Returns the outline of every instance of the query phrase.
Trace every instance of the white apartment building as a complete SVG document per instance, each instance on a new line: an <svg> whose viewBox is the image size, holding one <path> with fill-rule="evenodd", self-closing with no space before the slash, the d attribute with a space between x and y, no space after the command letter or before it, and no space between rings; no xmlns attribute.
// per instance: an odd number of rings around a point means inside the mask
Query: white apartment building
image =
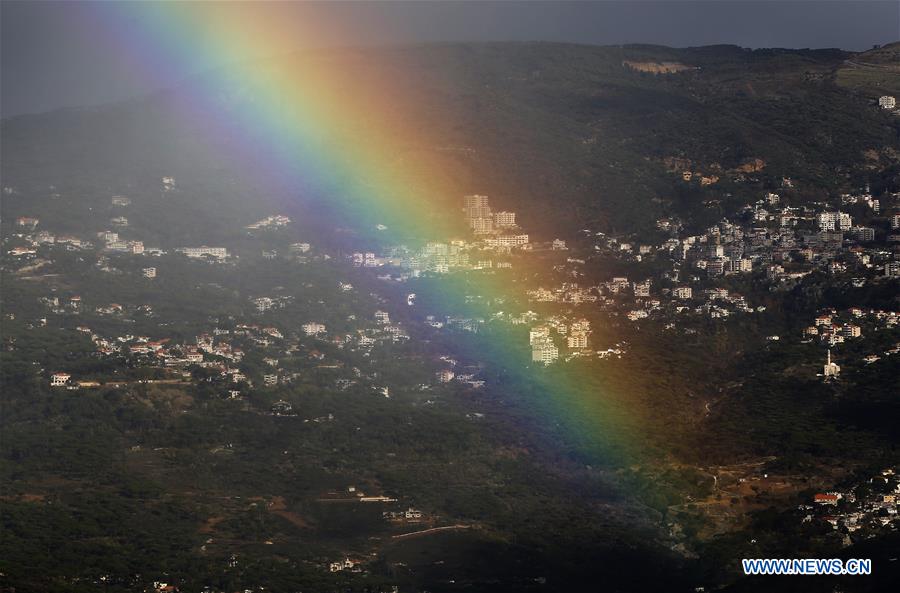
<svg viewBox="0 0 900 593"><path fill-rule="evenodd" d="M894 109L896 106L896 101L895 97L886 95L880 97L878 102L879 106L883 109Z"/></svg>
<svg viewBox="0 0 900 593"><path fill-rule="evenodd" d="M574 333L574 332L567 336L567 344L570 349L586 349L588 346L588 335L584 332L580 332Z"/></svg>
<svg viewBox="0 0 900 593"><path fill-rule="evenodd" d="M692 287L677 287L673 290L673 294L675 298L683 300L692 299Z"/></svg>
<svg viewBox="0 0 900 593"><path fill-rule="evenodd" d="M543 342L532 347L532 361L548 365L558 360L559 354L558 348L550 342Z"/></svg>
<svg viewBox="0 0 900 593"><path fill-rule="evenodd" d="M728 272L736 273L747 272L752 272L752 261L749 259L743 258L741 259L735 259L729 260L726 267Z"/></svg>
<svg viewBox="0 0 900 593"><path fill-rule="evenodd" d="M485 244L490 247L501 248L507 248L520 247L529 244L529 235L525 234L520 234L518 235L502 235L486 239Z"/></svg>
<svg viewBox="0 0 900 593"><path fill-rule="evenodd" d="M850 214L839 212L824 212L818 214L817 221L820 229L827 231L842 231L849 230L852 225L852 219Z"/></svg>
<svg viewBox="0 0 900 593"><path fill-rule="evenodd" d="M494 213L494 222L497 227L502 228L516 227L516 216L515 212L505 211Z"/></svg>
<svg viewBox="0 0 900 593"><path fill-rule="evenodd" d="M157 277L157 269L154 267L142 268L142 273L143 277L151 279Z"/></svg>
<svg viewBox="0 0 900 593"><path fill-rule="evenodd" d="M268 297L260 297L253 300L258 312L263 312L272 308L275 304L274 300Z"/></svg>
<svg viewBox="0 0 900 593"><path fill-rule="evenodd" d="M726 264L726 260L722 259L717 259L707 262L706 270L709 275L714 276L720 275L724 273Z"/></svg>
<svg viewBox="0 0 900 593"><path fill-rule="evenodd" d="M583 332L585 333L590 331L590 322L586 319L580 319L573 321L570 325L570 329L571 333L576 333Z"/></svg>
<svg viewBox="0 0 900 593"><path fill-rule="evenodd" d="M308 322L300 326L305 335L310 336L314 336L320 334L326 333L326 327L324 324L316 322Z"/></svg>
<svg viewBox="0 0 900 593"><path fill-rule="evenodd" d="M65 387L68 383L71 377L70 374L58 372L59 373L54 373L51 377L51 387Z"/></svg>
<svg viewBox="0 0 900 593"><path fill-rule="evenodd" d="M223 247L217 247L202 246L198 247L186 247L176 250L191 258L212 257L218 259L224 259L228 257L227 249Z"/></svg>
<svg viewBox="0 0 900 593"><path fill-rule="evenodd" d="M111 251L118 251L122 252L126 251L130 251L128 243L124 241L120 240L113 241L107 242L105 248Z"/></svg>
<svg viewBox="0 0 900 593"><path fill-rule="evenodd" d="M612 292L617 292L626 288L629 284L627 277L613 277L609 283L609 287Z"/></svg>
<svg viewBox="0 0 900 593"><path fill-rule="evenodd" d="M550 327L543 325L532 327L529 333L529 343L533 346L544 342L550 340Z"/></svg>
<svg viewBox="0 0 900 593"><path fill-rule="evenodd" d="M491 213L488 196L473 194L464 197L464 208L467 218L491 217Z"/></svg>
<svg viewBox="0 0 900 593"><path fill-rule="evenodd" d="M484 217L475 217L469 218L469 224L475 234L489 234L493 232L494 228L494 220L489 216Z"/></svg>

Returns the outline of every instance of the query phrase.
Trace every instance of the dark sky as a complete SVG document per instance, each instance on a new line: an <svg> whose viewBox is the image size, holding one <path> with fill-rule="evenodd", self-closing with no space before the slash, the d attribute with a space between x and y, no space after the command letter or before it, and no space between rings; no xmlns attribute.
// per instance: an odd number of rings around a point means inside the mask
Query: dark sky
<svg viewBox="0 0 900 593"><path fill-rule="evenodd" d="M693 1L667 0L616 2L383 2L281 3L255 2L255 10L281 23L321 21L323 33L316 39L286 39L278 45L286 52L312 45L355 45L449 41L547 40L596 44L651 43L680 47L727 43L751 47L838 47L854 51L900 39L900 0L786 1L747 1L735 0ZM149 74L129 53L115 51L112 32L104 31L103 4L84 2L18 2L3 0L0 7L2 78L0 113L5 116L113 101L174 84L193 73L223 65L211 57L183 58ZM203 10L210 10L210 22L224 12L237 9L235 3L205 2ZM128 14L129 5L119 3L117 12Z"/></svg>

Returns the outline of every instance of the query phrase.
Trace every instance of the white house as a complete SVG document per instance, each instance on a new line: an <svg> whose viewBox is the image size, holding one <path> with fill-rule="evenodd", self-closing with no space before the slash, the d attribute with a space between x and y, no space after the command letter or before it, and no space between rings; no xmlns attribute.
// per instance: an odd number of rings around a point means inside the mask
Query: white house
<svg viewBox="0 0 900 593"><path fill-rule="evenodd" d="M320 334L326 333L326 327L324 324L316 322L308 322L301 326L302 331L308 336L314 336Z"/></svg>
<svg viewBox="0 0 900 593"><path fill-rule="evenodd" d="M51 377L51 387L65 387L68 383L71 378L70 374L60 372L56 372Z"/></svg>

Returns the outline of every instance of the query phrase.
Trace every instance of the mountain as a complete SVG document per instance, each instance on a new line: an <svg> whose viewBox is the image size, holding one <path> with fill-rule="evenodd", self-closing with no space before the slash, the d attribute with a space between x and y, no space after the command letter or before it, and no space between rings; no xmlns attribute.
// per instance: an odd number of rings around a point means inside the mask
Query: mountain
<svg viewBox="0 0 900 593"><path fill-rule="evenodd" d="M250 65L245 71L268 71L285 78L313 61L318 69L343 73L339 78L321 78L326 92L353 94L362 103L399 106L378 111L384 126L421 131L384 158L388 162L403 161L437 183L425 188L441 209L457 209L461 194L488 193L498 205L518 210L524 225L547 234L579 228L587 223L622 232L646 229L666 211L694 214L703 200L726 193L745 200L750 191L735 181L748 172L770 183L789 175L820 195L838 190L867 159L897 165L897 155L886 148L896 143L900 121L873 107L873 98L896 83L896 44L860 54L831 50L750 50L729 46L676 49L654 46L601 47L543 43L433 45L299 54ZM142 99L89 110L66 110L44 115L16 117L2 122L5 184L36 187L48 179L116 188L167 175L210 183L239 183L264 165L241 153L242 136L212 123L229 117L228 100L254 98L253 77L217 73ZM380 145L364 118L343 122L343 142ZM684 187L672 192L672 178L687 169L717 182L709 187ZM247 209L240 199L219 186L216 205ZM223 98L219 105L192 105L198 88ZM268 191L279 200L296 200L296 189L282 186ZM857 75L858 64L869 64L865 80ZM433 185L441 186L443 195L433 195ZM402 81L387 88L384 81Z"/></svg>

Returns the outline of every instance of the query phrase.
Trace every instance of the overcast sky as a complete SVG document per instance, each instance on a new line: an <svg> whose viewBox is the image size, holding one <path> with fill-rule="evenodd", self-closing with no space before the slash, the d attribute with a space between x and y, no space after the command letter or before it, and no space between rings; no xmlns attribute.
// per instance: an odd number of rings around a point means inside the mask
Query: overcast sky
<svg viewBox="0 0 900 593"><path fill-rule="evenodd" d="M253 2L260 15L277 21L282 31L285 23L321 22L323 33L314 40L287 37L276 44L284 53L313 45L352 45L412 43L436 41L473 41L538 40L597 44L650 43L681 47L725 43L749 47L832 48L861 50L900 39L900 0L877 1L857 0L746 1L736 0L694 1L666 0L615 2L440 2ZM5 116L109 102L169 86L194 73L223 65L211 56L183 59L149 73L127 52L117 52L104 36L101 13L109 9L102 4L83 2L18 2L3 0L0 4L1 85L0 112ZM211 24L226 11L239 9L236 3L205 2L202 9L209 10ZM128 14L129 5L118 5L118 12Z"/></svg>

